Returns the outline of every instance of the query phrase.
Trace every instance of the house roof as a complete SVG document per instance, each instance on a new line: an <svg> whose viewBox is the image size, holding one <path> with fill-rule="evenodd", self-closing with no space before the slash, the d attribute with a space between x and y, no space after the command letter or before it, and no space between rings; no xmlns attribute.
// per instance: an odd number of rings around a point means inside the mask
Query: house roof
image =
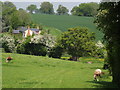
<svg viewBox="0 0 120 90"><path fill-rule="evenodd" d="M14 35L16 32L16 34L21 32L18 32L21 30L13 30Z"/></svg>
<svg viewBox="0 0 120 90"><path fill-rule="evenodd" d="M33 28L32 28L29 30L35 31L39 31L39 29Z"/></svg>
<svg viewBox="0 0 120 90"><path fill-rule="evenodd" d="M22 27L18 29L23 32L29 29L25 27ZM30 28L30 30L35 31L39 31L39 29L34 28Z"/></svg>

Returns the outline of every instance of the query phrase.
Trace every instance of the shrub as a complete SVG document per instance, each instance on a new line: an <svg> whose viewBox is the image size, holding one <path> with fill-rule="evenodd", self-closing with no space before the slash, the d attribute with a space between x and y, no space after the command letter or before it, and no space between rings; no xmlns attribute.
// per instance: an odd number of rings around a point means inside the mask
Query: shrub
<svg viewBox="0 0 120 90"><path fill-rule="evenodd" d="M5 52L14 52L15 50L15 42L14 38L9 35L5 35L1 34L0 37L0 43L2 44L2 48L4 48Z"/></svg>
<svg viewBox="0 0 120 90"><path fill-rule="evenodd" d="M54 39L53 41L52 36L48 35L36 35L32 37L27 37L19 46L18 44L17 51L18 53L27 54L36 55L45 56L47 53L48 49L54 46Z"/></svg>
<svg viewBox="0 0 120 90"><path fill-rule="evenodd" d="M59 46L56 46L52 48L49 53L49 57L58 58L60 58L62 56L63 48Z"/></svg>

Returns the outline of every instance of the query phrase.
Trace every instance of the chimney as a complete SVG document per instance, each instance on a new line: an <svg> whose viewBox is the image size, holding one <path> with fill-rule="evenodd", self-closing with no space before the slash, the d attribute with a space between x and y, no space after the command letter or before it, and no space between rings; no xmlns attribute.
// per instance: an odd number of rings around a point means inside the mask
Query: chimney
<svg viewBox="0 0 120 90"><path fill-rule="evenodd" d="M39 26L37 26L37 29L39 29Z"/></svg>
<svg viewBox="0 0 120 90"><path fill-rule="evenodd" d="M28 26L28 30L30 30L30 26Z"/></svg>

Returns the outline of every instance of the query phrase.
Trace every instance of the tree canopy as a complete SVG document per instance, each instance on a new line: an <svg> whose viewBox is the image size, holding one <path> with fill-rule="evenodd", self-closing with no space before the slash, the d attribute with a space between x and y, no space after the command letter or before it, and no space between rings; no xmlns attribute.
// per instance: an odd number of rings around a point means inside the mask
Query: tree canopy
<svg viewBox="0 0 120 90"><path fill-rule="evenodd" d="M65 7L61 5L59 5L57 11L58 14L61 15L68 14L68 12L69 10Z"/></svg>
<svg viewBox="0 0 120 90"><path fill-rule="evenodd" d="M30 23L31 23L31 18L29 14L24 10L17 10L16 7L12 2L6 1L7 2L3 2L2 5L2 23L3 29L2 27L2 32L6 32L7 31L8 33L9 29L12 29L10 28L15 29L16 29L20 26L24 26Z"/></svg>
<svg viewBox="0 0 120 90"><path fill-rule="evenodd" d="M72 15L83 16L95 16L97 13L97 9L99 8L99 4L98 3L94 3L92 2L90 3L82 3L78 6L73 7L73 9L71 11Z"/></svg>
<svg viewBox="0 0 120 90"><path fill-rule="evenodd" d="M112 70L113 82L114 82L119 85L120 85L120 58L119 60L120 52L120 29L119 31L120 25L120 10L119 12L120 6L120 1L118 2L103 2L100 4L99 13L97 14L95 22L99 30L103 32L104 34L104 41L106 41L107 46L108 60L110 65L112 69L110 70Z"/></svg>
<svg viewBox="0 0 120 90"><path fill-rule="evenodd" d="M63 33L61 39L61 44L65 50L66 50L68 54L75 58L77 58L74 60L77 60L78 57L85 56L91 56L93 55L94 57L94 51L96 50L95 41L94 43L95 38L94 33L88 33L88 29L87 28L77 27L76 28L72 28L68 29L68 31Z"/></svg>
<svg viewBox="0 0 120 90"><path fill-rule="evenodd" d="M46 14L54 14L53 4L49 2L42 2L40 6L40 12Z"/></svg>
<svg viewBox="0 0 120 90"><path fill-rule="evenodd" d="M37 6L33 4L32 4L28 6L27 9L31 14L33 14L37 8Z"/></svg>

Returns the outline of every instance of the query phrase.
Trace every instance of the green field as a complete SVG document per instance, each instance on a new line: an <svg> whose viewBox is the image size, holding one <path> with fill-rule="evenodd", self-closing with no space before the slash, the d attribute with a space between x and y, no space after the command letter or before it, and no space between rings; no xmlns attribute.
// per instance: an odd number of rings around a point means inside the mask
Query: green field
<svg viewBox="0 0 120 90"><path fill-rule="evenodd" d="M56 28L62 31L67 31L69 27L70 28L78 26L85 27L86 27L90 29L90 32L95 32L96 34L96 40L102 40L100 39L104 36L103 35L100 31L97 30L95 24L92 22L94 22L94 18L92 17L75 16L60 15L51 15L37 14L33 14L32 17L33 21L38 24L44 25Z"/></svg>
<svg viewBox="0 0 120 90"><path fill-rule="evenodd" d="M94 58L80 58L81 61L79 62L70 61L66 60L56 59L45 57L39 56L25 55L19 54L3 53L2 56L2 66L3 64L2 71L2 87L5 88L98 88L113 87L113 85L111 82L111 77L107 75L107 70L103 70L105 73L105 75L101 78L99 82L93 81L93 73L95 69L99 68L101 69L103 65L103 61L101 60L97 60ZM10 55L13 59L13 61L9 63L6 63L4 59ZM93 61L93 63L91 64L85 63L88 61Z"/></svg>

